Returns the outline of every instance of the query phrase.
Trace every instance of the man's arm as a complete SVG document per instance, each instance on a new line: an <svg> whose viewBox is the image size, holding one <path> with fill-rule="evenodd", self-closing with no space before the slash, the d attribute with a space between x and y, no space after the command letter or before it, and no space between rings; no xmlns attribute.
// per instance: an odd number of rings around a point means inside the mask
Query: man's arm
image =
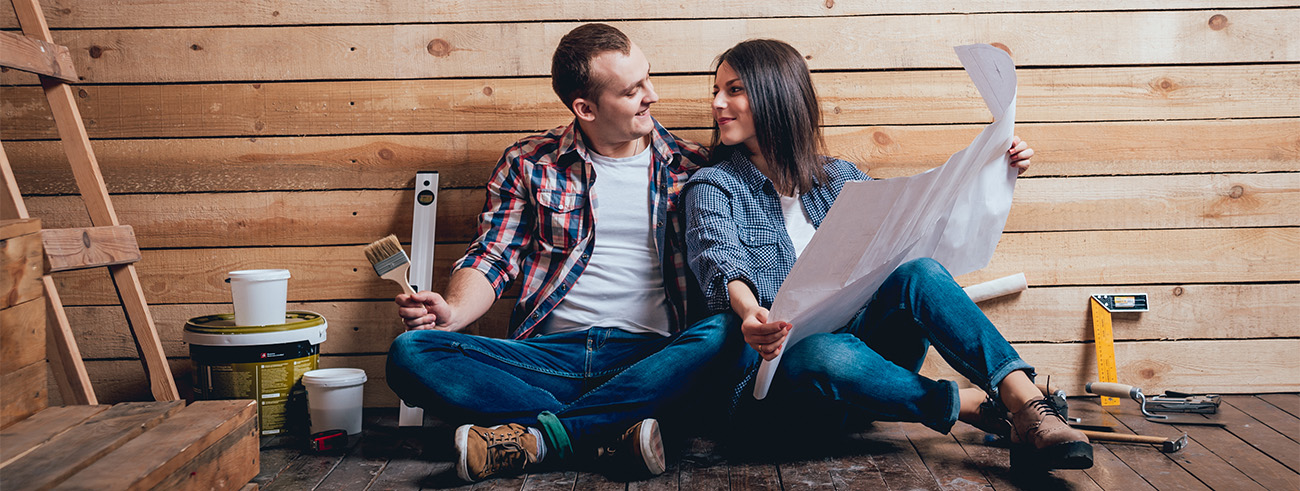
<svg viewBox="0 0 1300 491"><path fill-rule="evenodd" d="M444 296L430 291L423 291L413 295L401 294L396 297L400 315L409 329L437 329L451 331L460 331L483 315L491 306L496 299L495 290L482 272L471 268L462 268L453 274Z"/></svg>

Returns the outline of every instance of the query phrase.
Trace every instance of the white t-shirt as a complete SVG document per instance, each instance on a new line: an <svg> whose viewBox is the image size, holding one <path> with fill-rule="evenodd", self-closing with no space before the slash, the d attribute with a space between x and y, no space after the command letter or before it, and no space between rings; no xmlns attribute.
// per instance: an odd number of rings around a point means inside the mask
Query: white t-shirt
<svg viewBox="0 0 1300 491"><path fill-rule="evenodd" d="M796 254L796 258L801 255L815 233L816 229L802 204L799 194L793 197L779 196L782 209L786 230L792 241Z"/></svg>
<svg viewBox="0 0 1300 491"><path fill-rule="evenodd" d="M594 217L593 250L587 266L569 292L539 326L540 332L550 334L583 330L592 327L615 327L630 332L669 334L671 313L664 289L662 269L655 241L655 231L650 213L650 180L652 159L651 150L647 149L637 155L625 158L610 158L591 153L596 178L590 192Z"/></svg>

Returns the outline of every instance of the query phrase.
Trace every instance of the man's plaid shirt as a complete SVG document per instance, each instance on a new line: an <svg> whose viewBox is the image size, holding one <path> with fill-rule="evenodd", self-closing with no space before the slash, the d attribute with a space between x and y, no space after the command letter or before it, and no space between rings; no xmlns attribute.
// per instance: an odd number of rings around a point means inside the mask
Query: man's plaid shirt
<svg viewBox="0 0 1300 491"><path fill-rule="evenodd" d="M511 336L516 339L531 337L537 324L556 307L584 270L593 250L594 219L591 205L601 199L590 191L596 177L589 153L576 121L568 125L520 140L505 151L486 186L486 202L478 223L478 238L469 245L466 255L457 262L456 269L468 267L481 271L491 283L498 299L517 277L522 277L522 290L511 316ZM687 323L686 304L688 284L694 282L685 263L684 224L680 209L679 196L691 173L707 160L701 146L673 136L656 121L652 137L652 175L647 176L653 202L649 203L654 226L667 299L673 308L672 332L681 331Z"/></svg>

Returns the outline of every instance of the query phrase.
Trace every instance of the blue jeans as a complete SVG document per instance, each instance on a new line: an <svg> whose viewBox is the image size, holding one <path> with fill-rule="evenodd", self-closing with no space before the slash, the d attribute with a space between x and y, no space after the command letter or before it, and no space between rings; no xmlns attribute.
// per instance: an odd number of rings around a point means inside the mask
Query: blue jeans
<svg viewBox="0 0 1300 491"><path fill-rule="evenodd" d="M777 369L767 398L763 401L746 400L740 407L747 417L779 411L807 412L802 409L818 409L819 422L825 422L827 413L839 415L845 424L873 420L918 422L946 434L956 421L960 407L957 384L947 380L932 380L917 373L931 344L955 370L997 399L997 386L1011 372L1024 369L1032 379L1034 369L1023 360L939 263L926 257L900 265L849 324L836 331L809 336L786 351ZM752 349L745 349L743 365L754 366L760 359Z"/></svg>
<svg viewBox="0 0 1300 491"><path fill-rule="evenodd" d="M600 327L521 340L499 339L435 330L408 331L399 336L390 347L387 370L388 385L406 402L426 409L448 423L490 425L513 422L541 429L548 444L562 455L590 450L616 437L638 421L656 415L656 411L691 388L692 376L707 365L722 347L729 330L738 329L734 316L714 315L670 337L653 334L634 334L616 328ZM559 428L538 418L545 411L558 418ZM554 448L568 441L573 447Z"/></svg>

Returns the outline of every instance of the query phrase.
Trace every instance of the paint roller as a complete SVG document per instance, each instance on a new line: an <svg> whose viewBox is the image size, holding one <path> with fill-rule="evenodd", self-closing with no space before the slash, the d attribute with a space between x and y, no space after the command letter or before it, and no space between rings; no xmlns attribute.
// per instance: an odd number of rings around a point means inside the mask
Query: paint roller
<svg viewBox="0 0 1300 491"><path fill-rule="evenodd" d="M963 289L975 303L1023 291L1027 289L1027 282L1024 273L1019 273L986 282L970 286Z"/></svg>

